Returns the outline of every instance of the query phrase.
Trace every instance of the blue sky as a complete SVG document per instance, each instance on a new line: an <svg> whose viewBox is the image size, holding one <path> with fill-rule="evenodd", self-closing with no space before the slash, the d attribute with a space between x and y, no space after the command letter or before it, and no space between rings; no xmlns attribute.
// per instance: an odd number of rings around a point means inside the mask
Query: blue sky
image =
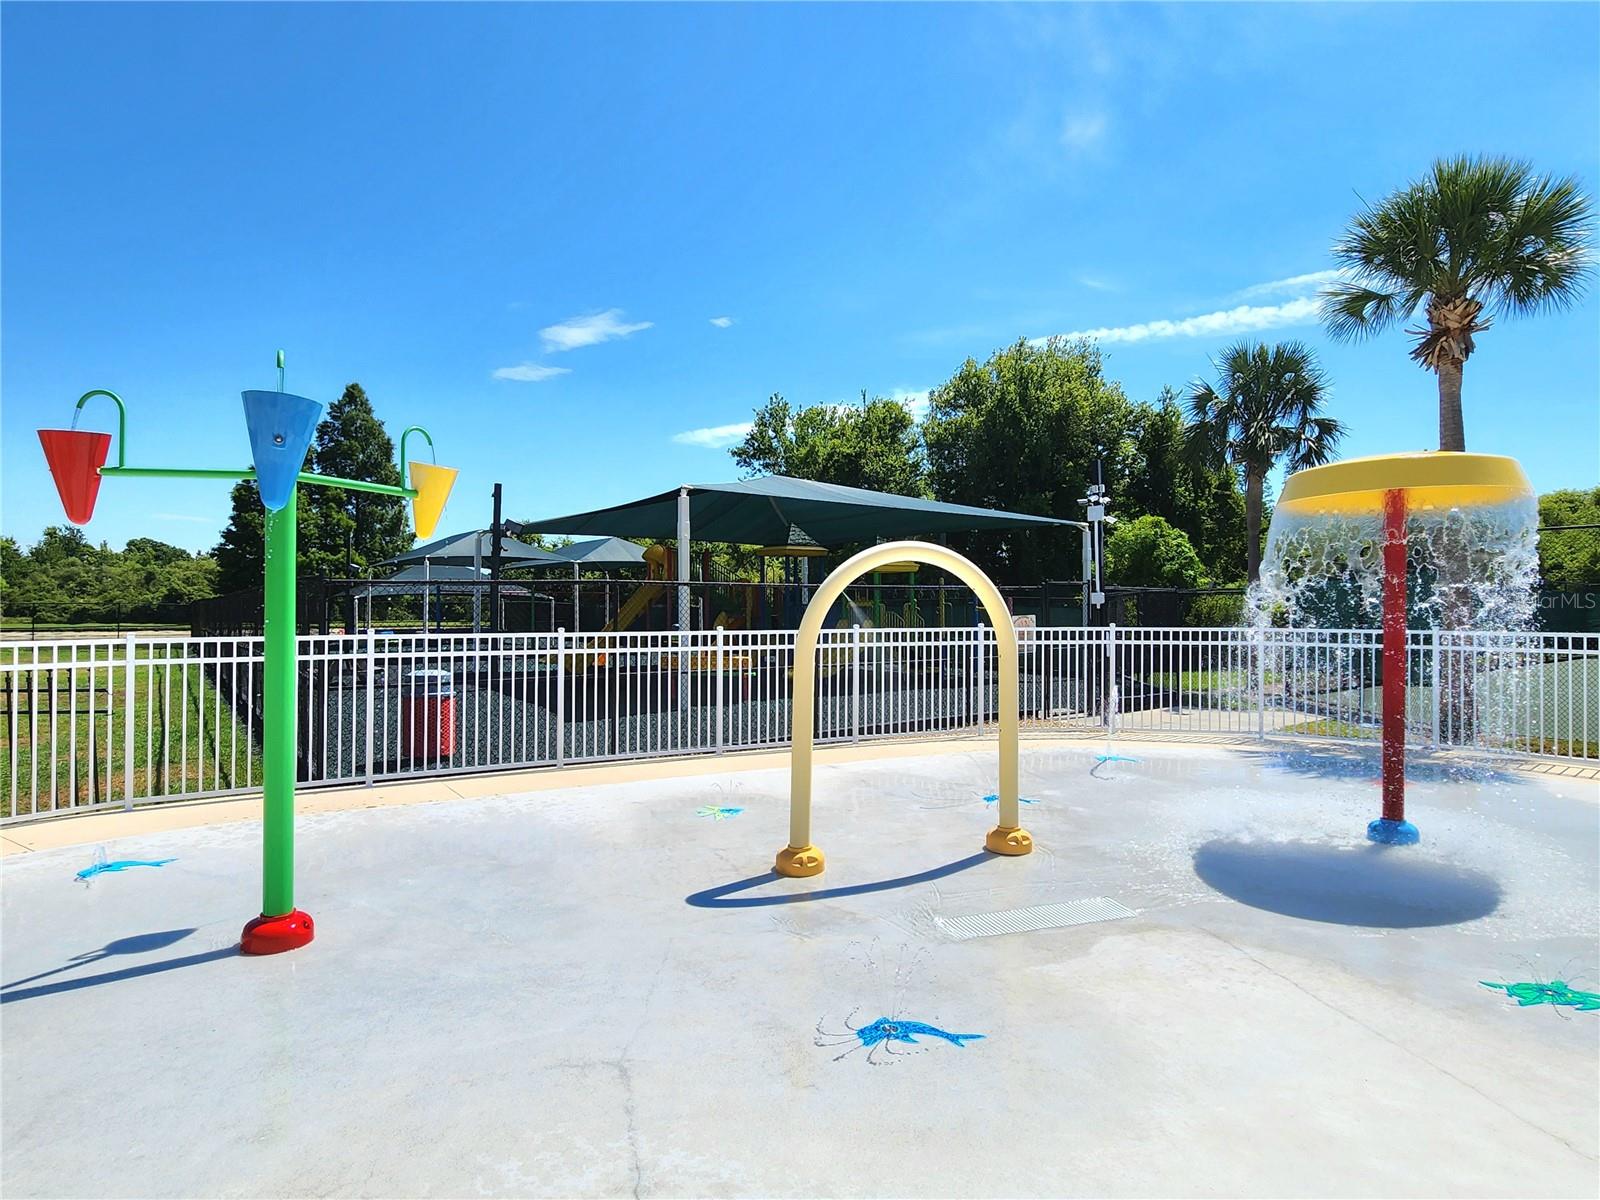
<svg viewBox="0 0 1600 1200"><path fill-rule="evenodd" d="M392 432L423 422L461 476L442 529L487 524L491 483L505 482L509 516L554 515L736 473L724 445L771 391L805 404L874 393L915 396L1015 338L1101 330L1110 372L1138 399L1194 378L1233 336L1304 337L1324 355L1349 455L1436 446L1436 384L1408 360L1402 335L1350 347L1323 338L1308 303L1334 238L1361 197L1382 197L1447 152L1512 152L1552 171L1600 181L1600 10L1592 5L1082 6L8 5L0 16L3 39L3 384L1 529L27 543L61 515L32 430L66 423L73 399L92 386L117 389L131 404L130 464L232 465L249 459L237 392L273 384L272 352L287 348L289 389L330 402L348 380L364 384ZM1517 455L1540 490L1600 480L1600 304L1594 291L1577 310L1498 326L1482 336L1465 378L1468 448ZM142 534L198 549L212 545L227 512L227 485L108 480L89 535L115 544Z"/></svg>

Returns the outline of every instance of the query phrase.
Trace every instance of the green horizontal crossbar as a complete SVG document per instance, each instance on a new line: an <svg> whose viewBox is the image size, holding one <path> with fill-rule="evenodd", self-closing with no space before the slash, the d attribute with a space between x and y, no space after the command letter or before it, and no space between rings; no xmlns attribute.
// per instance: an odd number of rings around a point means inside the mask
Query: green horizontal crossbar
<svg viewBox="0 0 1600 1200"><path fill-rule="evenodd" d="M225 479L242 480L256 478L254 469L189 468L136 467L100 467L101 476L186 478L193 479ZM296 478L299 483L339 488L409 499L417 496L417 490L404 487L301 472Z"/></svg>

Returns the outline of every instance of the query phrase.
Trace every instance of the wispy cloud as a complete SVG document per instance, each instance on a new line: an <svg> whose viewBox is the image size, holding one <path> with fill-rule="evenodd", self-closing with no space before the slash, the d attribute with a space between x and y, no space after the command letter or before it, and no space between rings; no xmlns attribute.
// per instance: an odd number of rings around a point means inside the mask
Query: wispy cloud
<svg viewBox="0 0 1600 1200"><path fill-rule="evenodd" d="M555 367L529 362L525 362L517 365L499 368L493 371L492 378L499 380L525 382L541 382L554 377L571 373L569 368Z"/></svg>
<svg viewBox="0 0 1600 1200"><path fill-rule="evenodd" d="M1318 290L1325 285L1345 278L1346 272L1340 269L1327 269L1256 284L1240 290L1236 295L1241 299L1247 299L1280 295L1301 295Z"/></svg>
<svg viewBox="0 0 1600 1200"><path fill-rule="evenodd" d="M652 322L624 322L622 308L613 308L600 312L571 318L540 330L541 341L547 352L565 351L623 338L652 327Z"/></svg>
<svg viewBox="0 0 1600 1200"><path fill-rule="evenodd" d="M675 443L713 449L725 448L740 442L753 428L753 422L741 422L684 431L674 434L671 439Z"/></svg>
<svg viewBox="0 0 1600 1200"><path fill-rule="evenodd" d="M1079 285L1092 290L1101 291L1115 291L1119 290L1116 284L1097 277L1086 275L1078 275L1075 280Z"/></svg>
<svg viewBox="0 0 1600 1200"><path fill-rule="evenodd" d="M914 390L902 389L897 389L891 393L889 398L900 403L919 421L925 417L930 405L929 389Z"/></svg>
<svg viewBox="0 0 1600 1200"><path fill-rule="evenodd" d="M1318 303L1315 297L1302 297L1277 305L1241 305L1231 309L1175 320L1157 320L1124 326L1079 330L1062 335L1068 339L1088 339L1103 343L1133 343L1178 337L1209 337L1314 323L1318 314ZM1048 339L1032 339L1033 344L1041 344Z"/></svg>
<svg viewBox="0 0 1600 1200"><path fill-rule="evenodd" d="M718 316L709 319L709 323L718 328L726 329L735 323L735 319L729 316Z"/></svg>
<svg viewBox="0 0 1600 1200"><path fill-rule="evenodd" d="M1063 147L1074 152L1087 151L1099 145L1104 139L1107 128L1107 117L1103 111L1081 111L1067 113L1063 120L1060 133L1060 140Z"/></svg>
<svg viewBox="0 0 1600 1200"><path fill-rule="evenodd" d="M152 512L147 515L157 520L181 522L208 525L214 525L218 523L215 517L181 513L163 512Z"/></svg>

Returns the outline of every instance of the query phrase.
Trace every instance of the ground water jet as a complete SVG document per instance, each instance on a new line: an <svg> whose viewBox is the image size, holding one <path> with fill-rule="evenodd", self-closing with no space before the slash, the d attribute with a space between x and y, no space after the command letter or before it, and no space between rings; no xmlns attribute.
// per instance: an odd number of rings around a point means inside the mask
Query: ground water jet
<svg viewBox="0 0 1600 1200"><path fill-rule="evenodd" d="M1106 717L1106 726L1107 736L1105 753L1096 755L1096 766L1090 770L1092 775L1104 764L1111 762L1138 763L1138 759L1118 755L1113 752L1113 741L1120 712L1120 689L1113 682L1108 689L1108 703Z"/></svg>

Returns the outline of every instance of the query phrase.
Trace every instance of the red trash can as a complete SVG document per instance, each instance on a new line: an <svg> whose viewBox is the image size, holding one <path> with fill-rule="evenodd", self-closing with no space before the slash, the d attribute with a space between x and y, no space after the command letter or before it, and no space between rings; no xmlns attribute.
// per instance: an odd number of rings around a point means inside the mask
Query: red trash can
<svg viewBox="0 0 1600 1200"><path fill-rule="evenodd" d="M435 669L410 671L402 688L400 722L400 750L403 758L426 760L451 757L455 749L455 695L450 671Z"/></svg>

